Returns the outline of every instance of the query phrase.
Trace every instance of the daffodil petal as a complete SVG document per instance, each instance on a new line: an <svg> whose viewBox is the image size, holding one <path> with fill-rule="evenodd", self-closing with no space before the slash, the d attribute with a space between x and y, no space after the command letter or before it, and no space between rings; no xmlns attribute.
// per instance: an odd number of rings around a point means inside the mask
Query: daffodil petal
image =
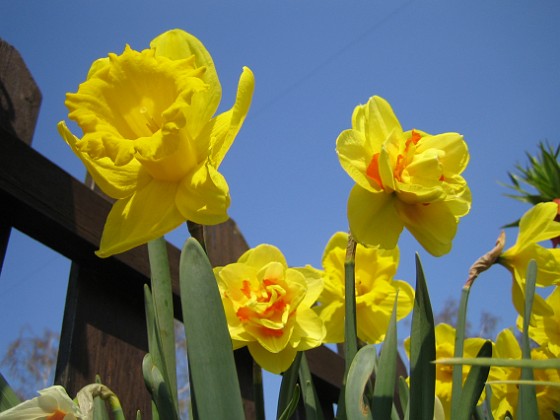
<svg viewBox="0 0 560 420"><path fill-rule="evenodd" d="M217 168L218 168L242 126L250 107L254 90L255 82L253 73L248 67L244 67L241 75L239 81L235 104L230 110L221 114L215 118L209 126L210 132L210 152L209 161Z"/></svg>
<svg viewBox="0 0 560 420"><path fill-rule="evenodd" d="M71 133L63 120L58 125L58 131L74 152L81 160L87 169L96 184L104 193L113 198L118 199L124 198L130 196L136 189L141 188L149 182L149 177L147 173L142 170L140 163L134 160L125 165L117 166L107 157L98 159L93 159L87 154L81 152L78 146L79 139Z"/></svg>
<svg viewBox="0 0 560 420"><path fill-rule="evenodd" d="M258 343L254 342L248 344L248 348L253 358L258 365L270 372L276 374L280 374L288 370L296 357L297 351L293 348L288 346L283 350L277 353L271 353L264 348Z"/></svg>
<svg viewBox="0 0 560 420"><path fill-rule="evenodd" d="M391 133L395 130L402 134L402 128L389 103L384 99L378 96L373 96L368 101L366 105L356 107L352 117L353 127L364 134L368 142L373 153L379 152L381 146L388 138Z"/></svg>
<svg viewBox="0 0 560 420"><path fill-rule="evenodd" d="M214 168L207 164L202 164L190 175L185 177L179 184L176 194L175 203L177 208L182 215L184 220L189 220L199 224L208 225L213 225L225 222L228 218L227 212L230 202L229 189L225 178Z"/></svg>
<svg viewBox="0 0 560 420"><path fill-rule="evenodd" d="M324 323L326 331L326 335L324 341L328 343L340 343L344 341L344 304L343 300L336 301L332 300L315 308L315 310Z"/></svg>
<svg viewBox="0 0 560 420"><path fill-rule="evenodd" d="M214 63L210 54L203 44L194 36L180 29L173 29L162 34L153 39L150 44L151 49L155 52L155 56L163 56L175 60L186 59L192 56L195 57L196 66L205 68L202 78L210 87L205 93L197 95L193 100L192 108L196 111L191 117L197 121L209 121L216 111L220 102L222 93L221 87ZM193 135L197 136L203 126L199 126L193 130Z"/></svg>
<svg viewBox="0 0 560 420"><path fill-rule="evenodd" d="M417 153L423 153L428 150L432 149L438 151L438 157L444 170L444 176L459 174L465 169L469 161L469 154L467 146L462 135L455 133L443 133L436 135L423 137L418 143L416 149Z"/></svg>
<svg viewBox="0 0 560 420"><path fill-rule="evenodd" d="M519 233L516 245L523 247L525 244L536 243L556 237L560 235L560 223L553 221L558 213L558 205L554 202L538 203L521 218L519 225Z"/></svg>
<svg viewBox="0 0 560 420"><path fill-rule="evenodd" d="M422 204L411 205L398 202L396 204L398 212L406 227L427 251L434 256L440 256L449 252L456 232L458 222L456 217L449 209L445 202L439 202L431 203L426 205Z"/></svg>
<svg viewBox="0 0 560 420"><path fill-rule="evenodd" d="M299 351L303 351L320 346L322 343L326 333L325 326L320 318L312 309L306 308L298 308L296 316L296 320L294 328L293 337L300 337L295 348Z"/></svg>
<svg viewBox="0 0 560 420"><path fill-rule="evenodd" d="M395 208L395 202L393 196L384 192L372 193L357 185L352 188L348 202L348 216L350 231L357 242L370 246L379 246L386 249L394 248L397 244L398 239L403 227L403 223L398 214Z"/></svg>
<svg viewBox="0 0 560 420"><path fill-rule="evenodd" d="M244 253L238 260L238 262L247 264L259 270L266 265L273 261L279 262L285 267L287 267L287 263L285 258L281 251L277 248L271 245L266 244L262 244L257 247L249 250Z"/></svg>
<svg viewBox="0 0 560 420"><path fill-rule="evenodd" d="M355 182L363 188L375 192L380 191L381 187L367 176L367 170L374 153L372 149L367 147L366 137L362 132L353 129L343 131L338 137L336 143L336 149L339 160L342 167Z"/></svg>
<svg viewBox="0 0 560 420"><path fill-rule="evenodd" d="M114 254L123 252L162 236L180 225L185 219L177 209L175 205L175 199L177 184L153 180L129 197L115 202L107 218L101 240L100 249L95 253L100 257L107 257Z"/></svg>

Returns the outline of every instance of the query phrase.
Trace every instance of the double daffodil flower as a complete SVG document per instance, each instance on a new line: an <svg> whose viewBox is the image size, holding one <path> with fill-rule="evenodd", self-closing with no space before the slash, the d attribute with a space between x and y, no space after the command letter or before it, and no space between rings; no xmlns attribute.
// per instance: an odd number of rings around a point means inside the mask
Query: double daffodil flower
<svg viewBox="0 0 560 420"><path fill-rule="evenodd" d="M225 155L242 125L249 108L254 88L254 78L250 69L244 68L240 78L235 103L230 110L215 116L221 97L221 86L210 54L197 38L181 30L176 29L161 34L152 41L148 50L136 51L127 46L121 55L113 54L94 62L84 83L80 85L78 91L67 95L66 104L70 112L68 117L75 121L84 133L81 139L73 135L63 121L58 124L59 132L85 165L97 185L109 196L116 200L107 219L97 254L102 257L122 252L161 236L175 228L186 220L209 225L220 223L228 219L227 211L230 201L228 185L218 169Z"/></svg>
<svg viewBox="0 0 560 420"><path fill-rule="evenodd" d="M287 370L294 360L297 352L321 346L325 333L325 328L322 321L311 308L322 291L323 279L317 271L311 268L289 268L281 251L272 245L262 244L246 252L239 258L238 262L214 269L221 294L230 333L234 349L247 346L254 360L263 368L273 373L278 374Z"/></svg>
<svg viewBox="0 0 560 420"><path fill-rule="evenodd" d="M449 133L431 135L418 130L404 131L388 102L375 95L366 104L356 107L352 116L352 129L342 131L337 140L336 147L341 165L356 183L351 191L348 202L348 219L351 232L356 241L367 246L380 246L386 249L394 248L404 227L408 229L426 250L437 257L449 252L455 235L459 218L467 214L471 205L471 194L464 178L460 175L467 166L469 155L466 144L459 133Z"/></svg>

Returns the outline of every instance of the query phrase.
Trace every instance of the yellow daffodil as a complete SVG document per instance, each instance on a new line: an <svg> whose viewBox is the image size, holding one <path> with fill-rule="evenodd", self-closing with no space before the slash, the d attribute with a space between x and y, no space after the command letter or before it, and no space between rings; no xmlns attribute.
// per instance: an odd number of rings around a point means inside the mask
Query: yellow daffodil
<svg viewBox="0 0 560 420"><path fill-rule="evenodd" d="M21 420L37 420L41 419L48 420L74 420L84 418L78 407L67 394L64 388L60 386L54 386L38 391L39 396L21 403L14 407L0 413L0 419Z"/></svg>
<svg viewBox="0 0 560 420"><path fill-rule="evenodd" d="M508 413L515 418L516 410L518 403L519 389L517 384L501 384L491 384L492 391L491 406L493 417L497 420L503 420ZM557 387L540 385L536 387L537 401L540 419L553 419L552 411L560 409L560 394ZM520 359L522 355L518 341L511 330L505 329L498 335L493 352L493 357L508 359ZM515 381L520 380L520 368L513 368L497 367L493 366L489 371L488 381L503 381L508 380ZM556 369L533 369L535 381L560 382L560 371ZM531 350L531 358L535 360L545 360L553 357L545 348L536 348Z"/></svg>
<svg viewBox="0 0 560 420"><path fill-rule="evenodd" d="M436 364L436 395L439 399L444 409L446 419L450 418L452 390L452 377L453 367L450 365L440 364ZM435 326L436 354L436 359L446 358L450 358L454 357L454 352L456 329L450 325L442 323ZM463 353L463 357L472 358L476 357L486 339L475 337L465 339ZM404 343L405 349L410 357L410 338L406 338ZM463 367L463 382L466 380L470 367L465 365Z"/></svg>
<svg viewBox="0 0 560 420"><path fill-rule="evenodd" d="M348 217L351 233L359 243L373 246L378 245L386 249L394 248L404 227L408 229L426 250L434 255L439 256L448 253L455 235L459 218L467 214L471 205L471 193L461 174L468 164L469 156L466 144L460 134L448 133L433 135L417 130L403 132L401 126L388 102L375 95L366 104L356 107L352 116L352 129L343 131L338 137L336 147L341 165L356 183L350 194L348 204Z"/></svg>
<svg viewBox="0 0 560 420"><path fill-rule="evenodd" d="M228 219L227 211L230 201L228 185L218 169L225 155L242 125L249 108L254 87L254 76L248 68L244 68L240 78L235 103L230 110L215 116L221 97L221 88L211 56L198 39L182 30L175 29L161 34L152 41L148 50L136 51L127 46L121 55L113 54L94 62L84 83L80 85L78 91L67 95L66 104L70 112L69 117L76 122L83 132L83 137L79 139L71 133L64 122L58 123L59 132L82 161L98 186L109 196L116 200L107 219L98 254L103 257L122 252L161 236L188 220L201 224L218 224Z"/></svg>
<svg viewBox="0 0 560 420"><path fill-rule="evenodd" d="M499 257L498 262L509 270L513 275L512 296L514 305L519 314L523 314L526 278L526 273L529 262L534 259L538 267L536 282L537 286L545 287L560 283L560 249L553 249L545 248L537 243L556 237L560 235L560 223L555 221L558 211L558 204L551 202L537 204L523 215L519 223L519 232L516 243ZM551 315L551 309L541 296L535 294L533 306L533 314L540 315Z"/></svg>
<svg viewBox="0 0 560 420"><path fill-rule="evenodd" d="M533 315L532 319L532 323L529 328L529 336L542 347L547 348L549 352L559 359L560 357L560 287L557 286L545 301L551 309L551 314L543 316ZM517 327L522 331L523 322L523 318L519 315L517 322Z"/></svg>
<svg viewBox="0 0 560 420"><path fill-rule="evenodd" d="M398 280L393 280L397 270L399 259L398 247L391 250L384 250L377 248L366 248L359 244L356 249L355 262L355 281L357 332L360 339L365 342L375 344L383 340L388 327L396 295L398 290L397 320L407 316L412 309L414 300L414 290L408 283ZM348 234L343 232L338 232L331 237L323 253L322 264L325 271L324 284L324 289L319 299L319 304L315 309L325 324L327 331L325 342L334 343L344 342L345 294L345 282L344 265Z"/></svg>
<svg viewBox="0 0 560 420"><path fill-rule="evenodd" d="M252 356L259 365L270 372L278 374L287 370L298 352L320 346L325 335L325 328L321 320L311 308L323 289L323 280L316 270L309 268L289 268L281 251L271 245L263 244L244 253L236 263L214 269L222 298L234 349L247 345Z"/></svg>

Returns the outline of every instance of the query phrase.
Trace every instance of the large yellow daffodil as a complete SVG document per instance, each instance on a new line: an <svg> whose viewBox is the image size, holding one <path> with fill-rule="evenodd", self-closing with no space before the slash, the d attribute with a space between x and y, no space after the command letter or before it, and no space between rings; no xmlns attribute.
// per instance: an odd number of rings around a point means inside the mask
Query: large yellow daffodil
<svg viewBox="0 0 560 420"><path fill-rule="evenodd" d="M234 349L247 345L252 356L259 365L270 372L278 374L287 370L295 358L297 351L307 350L321 345L325 334L325 328L322 321L311 308L322 291L323 281L317 271L310 268L288 268L285 257L275 246L263 244L244 253L236 263L214 269L222 298Z"/></svg>
<svg viewBox="0 0 560 420"><path fill-rule="evenodd" d="M439 399L443 407L446 419L451 419L451 407L453 366L442 364L436 364L436 395ZM436 359L449 358L454 357L454 351L456 332L455 328L445 323L442 323L435 326L436 355ZM472 358L476 357L482 346L486 340L482 338L475 337L464 339L463 357ZM462 372L463 381L465 381L470 369L468 365L463 365ZM408 356L410 356L410 337L403 342Z"/></svg>
<svg viewBox="0 0 560 420"><path fill-rule="evenodd" d="M362 341L373 344L379 343L384 339L389 323L396 295L398 290L397 320L407 316L412 309L414 301L414 290L408 283L398 280L393 280L397 270L399 259L398 247L391 250L384 250L377 248L365 248L358 243L355 258L355 279L357 334ZM327 332L324 342L333 343L340 343L344 341L345 286L344 264L348 237L348 233L338 232L331 237L323 253L322 264L325 271L323 292L318 300L319 304L315 309L325 324Z"/></svg>
<svg viewBox="0 0 560 420"><path fill-rule="evenodd" d="M80 140L71 133L64 122L59 123L59 132L83 162L98 186L108 195L116 200L107 219L98 254L103 257L122 252L161 236L187 220L202 224L215 224L228 220L227 211L230 201L228 185L218 169L225 155L242 125L249 108L254 87L254 76L248 68L244 68L240 78L235 105L227 112L214 116L221 99L221 88L211 56L198 39L182 30L175 29L161 34L152 41L148 50L136 51L127 46L121 55L112 54L93 63L85 82L80 85L78 91L67 95L66 104L70 112L69 117L77 123L84 133Z"/></svg>
<svg viewBox="0 0 560 420"><path fill-rule="evenodd" d="M505 418L508 413L510 417L516 418L516 411L518 404L519 388L516 383L497 383L492 385L491 409L494 419L501 420ZM560 407L560 394L557 387L540 385L535 388L540 419L553 419L552 410L557 411ZM499 333L493 351L493 357L507 359L521 359L522 353L518 342L511 330L507 329ZM521 379L519 368L494 367L490 369L488 381L517 381ZM560 383L560 371L556 369L533 369L535 381L551 382ZM531 349L531 359L538 360L546 360L554 357L544 347Z"/></svg>
<svg viewBox="0 0 560 420"><path fill-rule="evenodd" d="M558 211L558 205L554 202L540 203L536 205L523 215L519 223L519 233L515 244L499 257L498 262L504 266L511 272L513 277L512 290L513 303L519 314L523 314L526 278L526 273L529 262L534 259L538 267L536 282L537 286L545 287L560 283L560 249L553 249L545 248L537 243L560 236L560 222L555 221ZM540 295L534 294L533 314L540 315L552 314L550 307Z"/></svg>
<svg viewBox="0 0 560 420"><path fill-rule="evenodd" d="M459 218L467 214L471 204L470 190L461 174L466 167L469 157L467 146L460 134L448 133L433 135L417 130L403 132L401 126L388 102L375 95L365 104L355 108L352 118L352 129L343 131L338 137L336 147L341 165L356 183L350 194L348 205L348 216L351 233L356 240L365 245L378 245L386 249L394 248L404 227L408 229L426 250L434 255L439 256L449 252L455 235Z"/></svg>

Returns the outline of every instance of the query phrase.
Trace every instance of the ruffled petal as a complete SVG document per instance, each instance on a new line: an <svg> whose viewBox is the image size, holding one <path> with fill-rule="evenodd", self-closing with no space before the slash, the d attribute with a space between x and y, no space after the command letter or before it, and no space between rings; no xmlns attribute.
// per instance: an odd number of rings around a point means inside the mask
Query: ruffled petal
<svg viewBox="0 0 560 420"><path fill-rule="evenodd" d="M326 332L325 326L320 318L312 309L306 308L299 308L295 316L295 324L293 336L293 346L299 351L303 351L320 346L323 342Z"/></svg>
<svg viewBox="0 0 560 420"><path fill-rule="evenodd" d="M107 218L101 239L100 248L96 253L99 257L106 257L123 252L162 236L175 228L185 221L184 218L175 206L175 199L177 184L161 182L154 179L128 198L118 200L113 206Z"/></svg>
<svg viewBox="0 0 560 420"><path fill-rule="evenodd" d="M336 150L340 163L343 168L354 181L364 189L376 192L381 190L381 186L367 176L367 171L372 159L374 155L373 150L367 147L366 137L362 132L353 129L343 131L338 137L336 143Z"/></svg>
<svg viewBox="0 0 560 420"><path fill-rule="evenodd" d="M438 159L440 160L443 173L445 177L453 175L461 174L466 167L469 161L469 154L466 142L464 141L463 136L457 133L443 133L437 135L422 137L416 147L416 151L421 154L431 149L438 151Z"/></svg>
<svg viewBox="0 0 560 420"><path fill-rule="evenodd" d="M356 185L351 191L348 202L348 219L351 232L356 241L367 246L379 246L385 249L390 249L395 247L404 225L395 208L395 201L392 195L387 194L383 192L377 193L372 193Z"/></svg>
<svg viewBox="0 0 560 420"><path fill-rule="evenodd" d="M519 223L519 234L515 245L519 252L524 247L532 243L536 243L556 237L560 235L560 223L554 220L558 213L558 205L554 202L548 202L544 203L540 203L536 205L524 214Z"/></svg>
<svg viewBox="0 0 560 420"><path fill-rule="evenodd" d="M431 254L435 256L440 256L448 253L451 249L453 239L456 233L458 221L445 202L437 202L425 205L421 204L411 205L400 202L395 202L398 212L406 227L426 250Z"/></svg>
<svg viewBox="0 0 560 420"><path fill-rule="evenodd" d="M287 347L283 350L277 353L272 353L263 348L258 342L248 343L248 348L253 358L259 366L272 373L276 374L280 374L286 371L291 366L296 356L297 352L298 351L291 347Z"/></svg>
<svg viewBox="0 0 560 420"><path fill-rule="evenodd" d="M119 199L130 196L136 189L141 188L149 182L150 178L147 173L143 171L139 162L132 160L128 164L120 166L115 166L114 162L108 157L97 159L93 159L86 153L82 153L78 145L80 140L69 131L64 121L61 121L58 125L58 131L74 152L81 160L92 177L97 186L106 194L112 198Z"/></svg>
<svg viewBox="0 0 560 420"><path fill-rule="evenodd" d="M215 113L221 100L222 90L212 57L202 43L194 36L180 29L173 29L162 34L152 40L150 46L156 56L163 56L175 60L186 59L194 55L196 67L205 69L202 78L209 87L206 92L196 95L193 99L192 107L193 109L192 119L201 122L195 126L189 127L192 131L192 135L196 138L206 122L210 120Z"/></svg>
<svg viewBox="0 0 560 420"><path fill-rule="evenodd" d="M193 173L186 177L179 183L175 200L175 205L182 215L184 220L189 220L199 224L208 225L214 225L224 222L228 219L227 210L230 204L229 188L225 179L216 169L207 164L202 164Z"/></svg>
<svg viewBox="0 0 560 420"><path fill-rule="evenodd" d="M378 96L373 96L368 101L366 105L358 106L353 113L352 122L353 128L363 133L367 140L369 149L373 152L372 155L380 151L381 146L388 138L391 133L395 130L400 134L403 130L390 105L386 100Z"/></svg>
<svg viewBox="0 0 560 420"><path fill-rule="evenodd" d="M244 67L241 75L239 81L236 99L234 106L228 111L221 114L204 130L210 130L209 136L210 140L210 152L209 161L217 168L218 168L242 126L251 104L255 83L254 76L252 72L248 67ZM203 132L203 136L208 135Z"/></svg>
<svg viewBox="0 0 560 420"><path fill-rule="evenodd" d="M280 262L283 266L287 268L287 263L285 258L281 251L275 246L267 244L262 244L245 252L238 260L238 262L247 264L256 269L259 270L271 262Z"/></svg>

